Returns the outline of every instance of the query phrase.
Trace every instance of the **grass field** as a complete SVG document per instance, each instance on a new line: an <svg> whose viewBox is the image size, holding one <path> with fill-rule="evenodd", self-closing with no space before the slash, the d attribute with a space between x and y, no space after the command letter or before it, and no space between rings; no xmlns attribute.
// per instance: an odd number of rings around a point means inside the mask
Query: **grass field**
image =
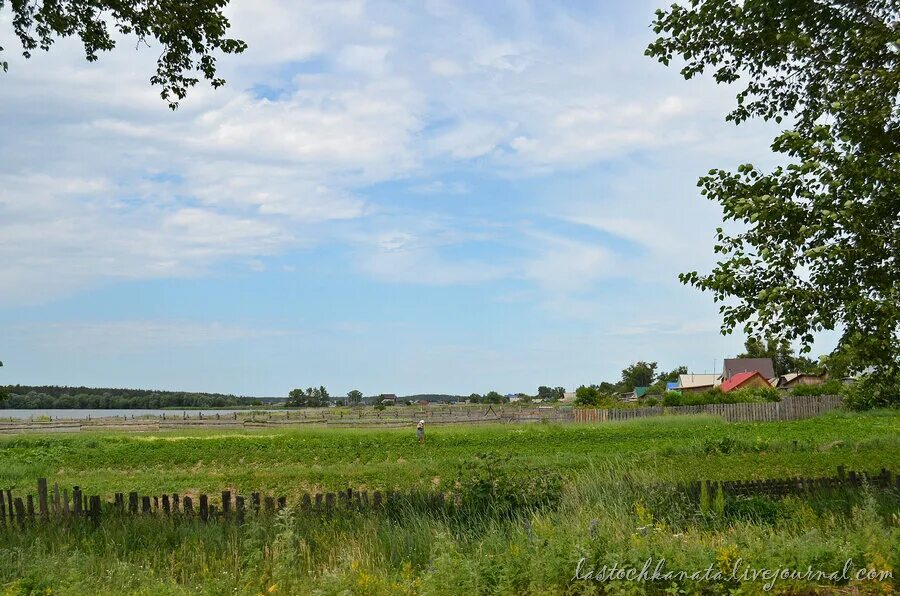
<svg viewBox="0 0 900 596"><path fill-rule="evenodd" d="M104 518L102 526L39 524L26 530L0 530L0 592L9 593L397 594L520 593L544 594L641 593L762 593L765 583L730 580L732 567L837 571L851 558L853 567L900 573L900 496L894 491L836 491L811 497L716 499L702 507L661 480L740 479L832 474L840 463L857 470L900 469L900 412L886 411L857 414L837 413L801 421L730 425L711 418L672 418L597 425L518 425L428 429L428 442L420 447L410 430L285 430L274 433L89 434L0 437L0 485L30 490L39 475L64 485L78 484L91 494L136 490L147 493L257 489L292 496L308 490L345 488L392 489L456 487L471 506L456 512L425 510L411 505L379 514L343 513L332 518L309 517L287 510L273 520L251 520L242 527L177 520ZM641 568L649 557L665 560L666 570L719 570L723 577L659 579L652 582L591 581L583 575L611 564ZM894 577L838 581L843 590L885 594L900 587ZM832 580L777 580L775 593L808 593L825 590ZM512 510L496 504L537 486L545 498ZM581 558L582 579L572 577ZM487 486L492 499L479 500Z"/></svg>
<svg viewBox="0 0 900 596"><path fill-rule="evenodd" d="M438 486L452 481L476 454L489 453L509 458L502 464L513 471L550 469L569 475L601 462L623 462L666 480L773 478L800 475L832 474L840 463L854 470L900 469L900 415L894 412L838 413L802 421L732 424L708 417L679 417L590 425L511 425L429 428L426 445L417 444L413 430L307 429L256 432L208 431L142 434L108 433L0 436L0 487L32 488L37 477L43 476L62 485L78 484L94 495L134 490L150 493L225 489L270 491L287 495L322 489L397 489Z"/></svg>

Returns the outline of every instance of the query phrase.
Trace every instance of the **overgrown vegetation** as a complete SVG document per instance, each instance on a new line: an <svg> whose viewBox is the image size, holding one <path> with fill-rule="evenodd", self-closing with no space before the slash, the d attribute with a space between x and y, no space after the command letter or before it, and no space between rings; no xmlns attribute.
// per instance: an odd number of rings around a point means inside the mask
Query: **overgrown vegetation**
<svg viewBox="0 0 900 596"><path fill-rule="evenodd" d="M519 503L512 512L501 498L498 505L457 511L429 510L410 503L379 515L344 512L328 519L286 510L273 519L250 520L242 526L153 518L106 518L98 530L87 524L36 524L23 532L0 529L0 585L7 594L161 593L402 594L576 594L653 592L753 594L763 592L764 582L731 580L732 567L840 571L849 557L853 569L900 569L900 528L895 517L900 501L895 493L874 491L823 493L811 498L727 498L718 493L696 503L671 486L659 485L651 475L622 464L600 465L586 469L561 486L552 505ZM621 580L599 582L586 577L589 571L612 565L640 570L650 557L670 571L723 571L722 577L706 579L659 579L638 583ZM863 594L889 593L895 586L890 578L833 581L845 590ZM778 592L809 593L833 582L781 579L775 582ZM485 470L473 470L469 487L483 486ZM494 491L504 492L497 483L489 483Z"/></svg>

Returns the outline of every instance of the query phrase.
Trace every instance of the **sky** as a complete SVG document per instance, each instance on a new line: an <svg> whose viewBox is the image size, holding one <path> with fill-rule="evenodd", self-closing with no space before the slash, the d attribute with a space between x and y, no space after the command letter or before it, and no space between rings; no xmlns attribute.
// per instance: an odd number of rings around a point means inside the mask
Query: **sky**
<svg viewBox="0 0 900 596"><path fill-rule="evenodd" d="M775 129L752 123L736 127L724 120L737 90L715 85L710 77L689 81L644 55L656 2L501 1L233 0L227 10L233 35L249 43L246 53L217 61L227 85L217 91L200 84L174 113L149 83L159 51L126 38L97 62L88 64L77 41L64 40L24 61L12 40L10 8L0 9L0 31L10 72L0 75L0 361L0 383L136 387L279 396L296 387L326 385L336 396L356 388L367 394L535 392L538 385L574 387L619 378L621 368L641 359L708 373L741 350L742 335L721 336L719 314L711 296L679 283L678 272L709 270L715 262L712 246L721 211L698 194L696 180L711 168L772 163L769 147Z"/></svg>

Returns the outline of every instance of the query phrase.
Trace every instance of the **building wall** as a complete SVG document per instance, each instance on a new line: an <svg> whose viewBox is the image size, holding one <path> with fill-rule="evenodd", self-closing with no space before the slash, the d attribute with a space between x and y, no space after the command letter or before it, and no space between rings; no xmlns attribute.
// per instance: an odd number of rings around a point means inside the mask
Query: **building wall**
<svg viewBox="0 0 900 596"><path fill-rule="evenodd" d="M757 375L755 375L734 389L761 388L771 388L772 386L767 380Z"/></svg>

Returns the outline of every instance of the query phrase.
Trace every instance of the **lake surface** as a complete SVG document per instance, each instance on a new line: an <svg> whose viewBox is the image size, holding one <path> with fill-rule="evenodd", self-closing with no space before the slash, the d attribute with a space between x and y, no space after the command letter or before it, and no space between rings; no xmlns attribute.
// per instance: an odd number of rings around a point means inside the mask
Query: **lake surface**
<svg viewBox="0 0 900 596"><path fill-rule="evenodd" d="M40 417L49 417L54 420L61 419L91 419L117 417L138 418L144 416L151 416L173 418L179 418L185 415L191 418L197 418L201 413L204 418L213 417L217 414L223 417L232 415L236 412L244 414L274 412L284 412L284 409L212 409L208 410L200 409L190 410L164 409L0 409L0 419L8 419L27 420Z"/></svg>

